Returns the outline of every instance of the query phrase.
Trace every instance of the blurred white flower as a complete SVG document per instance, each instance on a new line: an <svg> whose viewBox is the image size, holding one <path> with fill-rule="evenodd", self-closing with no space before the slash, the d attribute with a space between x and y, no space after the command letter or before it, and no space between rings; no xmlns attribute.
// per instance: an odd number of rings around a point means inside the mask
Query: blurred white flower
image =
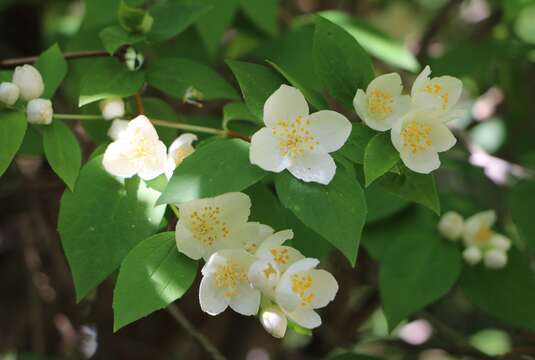
<svg viewBox="0 0 535 360"><path fill-rule="evenodd" d="M141 178L145 180L149 180L154 178L165 172L165 167L167 159L167 152L165 144L159 140L158 135L152 124L146 116L140 115L129 122L127 128L120 137L108 146L104 154L103 163L104 168L111 174L116 176L128 178L137 174Z"/></svg>
<svg viewBox="0 0 535 360"><path fill-rule="evenodd" d="M38 98L43 94L44 89L44 85L43 80L39 71L35 67L25 64L27 65L17 66L14 71L12 81L19 89L21 98L27 101Z"/></svg>
<svg viewBox="0 0 535 360"><path fill-rule="evenodd" d="M122 137L126 134L126 130L128 129L129 120L116 119L114 120L113 120L109 129L108 130L107 134L111 139L116 140Z"/></svg>
<svg viewBox="0 0 535 360"><path fill-rule="evenodd" d="M115 98L110 98L100 101L99 105L100 111L101 109L102 117L106 120L110 120L119 118L124 116L125 112L125 105L123 99L118 97L113 97Z"/></svg>
<svg viewBox="0 0 535 360"><path fill-rule="evenodd" d="M385 131L391 129L395 121L399 119L409 111L411 102L409 95L401 95L403 88L402 82L398 73L390 73L376 77L368 86L365 93L362 89L358 89L353 102L354 107L357 113L364 123L374 130Z"/></svg>
<svg viewBox="0 0 535 360"><path fill-rule="evenodd" d="M0 85L0 102L1 102L9 106L13 105L18 100L20 93L18 86L10 82L2 82Z"/></svg>
<svg viewBox="0 0 535 360"><path fill-rule="evenodd" d="M286 332L287 326L287 318L283 311L277 306L271 306L262 310L260 314L260 321L265 330L275 338L283 338Z"/></svg>
<svg viewBox="0 0 535 360"><path fill-rule="evenodd" d="M438 224L438 229L441 235L452 241L458 240L461 236L463 232L464 228L464 220L462 216L458 213L453 211L449 211L442 216Z"/></svg>
<svg viewBox="0 0 535 360"><path fill-rule="evenodd" d="M264 122L266 126L254 134L251 140L250 155L250 161L267 171L278 172L288 169L292 175L306 182L316 182L327 185L335 175L336 165L329 153L338 150L346 141L351 131L351 124L345 116L334 111L324 110L310 114L308 105L303 95L298 89L282 84L266 101L264 105Z"/></svg>
<svg viewBox="0 0 535 360"><path fill-rule="evenodd" d="M42 124L47 125L52 122L53 114L52 101L45 99L33 99L28 102L26 111L27 113L27 119L29 123L36 124Z"/></svg>
<svg viewBox="0 0 535 360"><path fill-rule="evenodd" d="M452 76L443 76L430 78L431 70L429 66L426 66L416 79L411 90L412 105L418 108L423 107L425 108L430 107L436 108L445 111L452 110L459 100L462 92L462 81Z"/></svg>
<svg viewBox="0 0 535 360"><path fill-rule="evenodd" d="M494 269L499 269L505 267L507 263L508 258L506 252L502 250L496 249L492 249L487 251L484 255L484 263L486 267Z"/></svg>
<svg viewBox="0 0 535 360"><path fill-rule="evenodd" d="M478 247L474 246L469 246L463 251L462 255L464 259L468 264L473 265L474 265L480 262L482 258L482 253L480 249Z"/></svg>
<svg viewBox="0 0 535 360"><path fill-rule="evenodd" d="M191 144L199 138L194 134L188 133L184 133L175 139L168 149L168 153L166 169L166 177L170 179L176 167L178 167L183 160L194 152L194 148Z"/></svg>

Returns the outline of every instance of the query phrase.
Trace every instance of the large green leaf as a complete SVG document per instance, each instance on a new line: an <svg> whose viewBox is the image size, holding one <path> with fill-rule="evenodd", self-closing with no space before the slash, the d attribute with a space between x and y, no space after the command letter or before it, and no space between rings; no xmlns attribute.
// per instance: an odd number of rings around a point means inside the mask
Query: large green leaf
<svg viewBox="0 0 535 360"><path fill-rule="evenodd" d="M145 36L141 34L133 33L127 31L122 27L117 25L113 25L103 29L99 34L100 39L101 39L105 49L111 54L113 55L118 49L124 45L132 45L140 42L145 40Z"/></svg>
<svg viewBox="0 0 535 360"><path fill-rule="evenodd" d="M241 6L244 13L257 27L269 35L274 36L278 33L277 25L278 17L278 4L279 0L265 0L259 1L241 0Z"/></svg>
<svg viewBox="0 0 535 360"><path fill-rule="evenodd" d="M408 316L430 304L446 294L454 284L461 273L462 263L460 251L454 244L447 242L440 237L437 232L422 234L413 231L397 239L390 245L386 253L380 262L379 285L383 308L390 329L392 329Z"/></svg>
<svg viewBox="0 0 535 360"><path fill-rule="evenodd" d="M303 223L326 239L347 257L351 264L355 265L359 243L367 212L364 192L352 173L339 166L332 181L326 186L314 183L301 182L286 171L276 175L275 182L278 195L283 205L292 211Z"/></svg>
<svg viewBox="0 0 535 360"><path fill-rule="evenodd" d="M42 53L34 65L42 75L44 84L44 91L41 97L47 99L51 98L67 74L68 66L66 61L58 45L55 44Z"/></svg>
<svg viewBox="0 0 535 360"><path fill-rule="evenodd" d="M209 53L214 54L219 46L224 32L228 29L233 20L237 10L240 4L240 0L186 0L186 1L203 4L212 7L196 22L196 26L205 45Z"/></svg>
<svg viewBox="0 0 535 360"><path fill-rule="evenodd" d="M76 138L69 128L60 121L54 121L51 125L44 127L43 136L43 144L46 157L50 165L54 171L67 185L71 191L74 191L76 180L78 176L81 164L81 152L79 144Z"/></svg>
<svg viewBox="0 0 535 360"><path fill-rule="evenodd" d="M341 149L336 152L342 155L346 158L354 163L359 164L363 164L364 160L365 150L369 142L377 133L363 123L352 123L352 128L351 133L349 137L346 142Z"/></svg>
<svg viewBox="0 0 535 360"><path fill-rule="evenodd" d="M110 97L127 97L132 95L140 89L145 80L145 73L142 71L129 71L125 65L118 62L114 59L99 59L94 61L92 65L87 69L80 82L80 89L79 106L83 106L96 101Z"/></svg>
<svg viewBox="0 0 535 360"><path fill-rule="evenodd" d="M211 8L204 4L199 4L199 2L187 4L174 1L168 1L155 6L149 11L154 20L151 30L147 35L150 40L157 41L163 41L171 38L179 34L186 29L196 21Z"/></svg>
<svg viewBox="0 0 535 360"><path fill-rule="evenodd" d="M531 180L525 180L513 186L510 196L510 204L513 221L518 228L520 235L530 247L535 248L535 222L533 218L533 207L535 204L535 181Z"/></svg>
<svg viewBox="0 0 535 360"><path fill-rule="evenodd" d="M208 100L215 99L239 99L239 96L232 86L229 85L218 73L208 66L191 60L180 58L162 58L150 64L147 74L147 79L148 83L166 93L175 97L182 98L191 86L202 93L204 99Z"/></svg>
<svg viewBox="0 0 535 360"><path fill-rule="evenodd" d="M26 119L24 113L16 111L2 110L0 112L0 176L3 174L10 164L22 144L25 134L27 126Z"/></svg>
<svg viewBox="0 0 535 360"><path fill-rule="evenodd" d="M259 119L263 119L263 106L268 97L276 91L285 82L283 78L273 70L265 66L251 63L236 61L232 61L228 60L227 63L237 79L246 104L253 115Z"/></svg>
<svg viewBox="0 0 535 360"><path fill-rule="evenodd" d="M80 300L118 268L124 258L134 246L157 230L165 211L165 206L154 206L159 193L149 188L137 177L125 180L113 177L102 168L102 156L98 156L87 163L81 170L75 191L66 191L61 200L58 228L65 253L73 275L77 299Z"/></svg>
<svg viewBox="0 0 535 360"><path fill-rule="evenodd" d="M317 15L316 20L316 28L314 42L314 51L317 74L320 78L330 94L348 108L352 108L352 102L358 88L365 89L374 76L374 72L371 60L368 55L353 36L337 25Z"/></svg>
<svg viewBox="0 0 535 360"><path fill-rule="evenodd" d="M392 146L389 133L380 133L373 137L366 146L364 157L364 173L366 186L368 186L374 181L392 169L396 163L400 160L398 151Z"/></svg>
<svg viewBox="0 0 535 360"><path fill-rule="evenodd" d="M467 298L485 312L508 324L530 330L535 331L535 287L535 275L524 255L513 248L509 253L509 260L507 266L503 269L498 270L486 268L482 265L472 267L466 265L461 278L461 286Z"/></svg>
<svg viewBox="0 0 535 360"><path fill-rule="evenodd" d="M126 325L168 305L184 295L194 281L197 271L197 262L190 259L177 251L174 232L164 232L144 240L131 250L122 263L116 284L113 298L114 320L114 327L115 331Z"/></svg>
<svg viewBox="0 0 535 360"><path fill-rule="evenodd" d="M268 174L258 167L251 164L249 160L249 144L241 139L215 141L199 148L192 154L186 158L174 172L167 187L158 200L158 203L181 203L196 199L215 196L228 192L241 191L259 181Z"/></svg>
<svg viewBox="0 0 535 360"><path fill-rule="evenodd" d="M367 223L379 221L392 215L404 209L410 205L409 202L393 194L386 191L377 184L373 184L365 188L366 201L368 210Z"/></svg>

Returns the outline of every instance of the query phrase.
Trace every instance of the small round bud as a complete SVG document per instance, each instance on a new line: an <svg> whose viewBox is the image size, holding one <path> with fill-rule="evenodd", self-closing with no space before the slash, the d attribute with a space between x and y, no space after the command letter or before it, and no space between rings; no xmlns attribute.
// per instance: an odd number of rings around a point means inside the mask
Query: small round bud
<svg viewBox="0 0 535 360"><path fill-rule="evenodd" d="M464 221L462 216L456 212L451 211L444 214L441 218L438 224L438 229L441 235L450 240L454 241L458 240L461 236L463 232L464 228Z"/></svg>
<svg viewBox="0 0 535 360"><path fill-rule="evenodd" d="M52 102L46 99L34 99L27 103L27 119L29 123L38 124L44 124L46 125L52 122L53 113Z"/></svg>
<svg viewBox="0 0 535 360"><path fill-rule="evenodd" d="M34 67L30 65L25 65L16 67L14 72L12 81L19 89L21 98L27 101L37 98L43 94L44 89L44 85L43 80L39 71Z"/></svg>
<svg viewBox="0 0 535 360"><path fill-rule="evenodd" d="M277 307L271 306L261 311L260 316L260 321L265 330L275 338L283 338L285 334L287 327L287 319L285 314Z"/></svg>
<svg viewBox="0 0 535 360"><path fill-rule="evenodd" d="M487 251L484 256L484 263L486 267L493 269L500 269L506 266L508 260L507 255L504 251L496 249L492 249L488 251Z"/></svg>
<svg viewBox="0 0 535 360"><path fill-rule="evenodd" d="M143 54L137 52L133 47L129 47L126 52L125 55L125 61L127 68L131 71L136 71L140 69L143 64L144 60L144 58Z"/></svg>
<svg viewBox="0 0 535 360"><path fill-rule="evenodd" d="M17 101L19 97L20 91L17 85L14 84L9 82L2 82L0 85L0 102L2 102L9 106L13 105Z"/></svg>
<svg viewBox="0 0 535 360"><path fill-rule="evenodd" d="M462 254L463 257L466 262L471 265L474 265L480 262L482 258L482 254L480 249L474 246L470 246L465 249Z"/></svg>
<svg viewBox="0 0 535 360"><path fill-rule="evenodd" d="M107 98L109 99L102 100L99 105L102 115L105 120L110 120L122 117L125 113L125 105L122 98Z"/></svg>
<svg viewBox="0 0 535 360"><path fill-rule="evenodd" d="M490 240L490 244L492 248L506 252L507 251L508 251L511 245L511 240L508 238L500 234L494 233L496 234L493 234Z"/></svg>
<svg viewBox="0 0 535 360"><path fill-rule="evenodd" d="M127 130L129 121L125 120L117 119L115 119L108 130L107 134L111 139L116 140L123 137Z"/></svg>

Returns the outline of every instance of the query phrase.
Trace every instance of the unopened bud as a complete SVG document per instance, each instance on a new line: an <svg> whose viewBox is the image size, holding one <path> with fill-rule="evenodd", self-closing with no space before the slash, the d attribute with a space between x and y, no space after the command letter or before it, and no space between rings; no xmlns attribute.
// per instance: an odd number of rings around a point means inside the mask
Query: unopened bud
<svg viewBox="0 0 535 360"><path fill-rule="evenodd" d="M284 337L287 327L287 319L285 314L277 307L272 306L265 309L261 311L260 317L260 321L265 330L275 338L280 338Z"/></svg>
<svg viewBox="0 0 535 360"><path fill-rule="evenodd" d="M39 71L34 67L30 65L24 65L16 67L13 75L12 82L19 88L20 94L23 100L29 101L37 98L42 95L44 89L44 85L43 80Z"/></svg>
<svg viewBox="0 0 535 360"><path fill-rule="evenodd" d="M52 102L46 99L34 99L29 101L27 105L27 119L29 123L38 124L44 124L46 125L52 122L53 113Z"/></svg>
<svg viewBox="0 0 535 360"><path fill-rule="evenodd" d="M13 105L17 101L19 97L20 91L17 85L14 84L9 82L2 82L0 85L0 102L2 102L9 106Z"/></svg>
<svg viewBox="0 0 535 360"><path fill-rule="evenodd" d="M462 255L464 259L468 264L473 265L474 265L480 262L482 258L482 254L480 249L474 246L470 246L463 251Z"/></svg>
<svg viewBox="0 0 535 360"><path fill-rule="evenodd" d="M486 267L493 269L500 269L506 266L508 260L507 255L504 251L496 249L492 249L488 251L487 251L484 256L484 263Z"/></svg>
<svg viewBox="0 0 535 360"><path fill-rule="evenodd" d="M441 218L438 224L438 229L441 235L442 235L448 239L454 241L458 240L461 236L463 232L464 226L464 221L462 216L456 212L451 211L444 214Z"/></svg>
<svg viewBox="0 0 535 360"><path fill-rule="evenodd" d="M128 125L129 121L125 120L115 119L112 123L107 133L108 136L114 140L116 140L120 138L125 134L128 127Z"/></svg>
<svg viewBox="0 0 535 360"><path fill-rule="evenodd" d="M127 68L131 71L136 71L140 69L143 64L144 60L144 58L143 54L137 52L133 47L129 47L126 52L125 55L125 61Z"/></svg>
<svg viewBox="0 0 535 360"><path fill-rule="evenodd" d="M103 118L107 120L110 120L122 117L125 113L125 104L121 98L110 98L100 101L99 105Z"/></svg>
<svg viewBox="0 0 535 360"><path fill-rule="evenodd" d="M128 6L123 0L119 6L118 13L118 18L121 25L124 29L131 32L135 32L139 33L144 34L148 33L151 29L154 21L153 17L146 11L142 9Z"/></svg>

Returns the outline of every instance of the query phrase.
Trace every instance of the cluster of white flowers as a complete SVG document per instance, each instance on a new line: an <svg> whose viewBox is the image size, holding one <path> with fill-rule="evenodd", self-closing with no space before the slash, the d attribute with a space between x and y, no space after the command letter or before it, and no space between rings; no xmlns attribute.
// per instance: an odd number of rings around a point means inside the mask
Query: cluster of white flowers
<svg viewBox="0 0 535 360"><path fill-rule="evenodd" d="M391 142L400 154L401 159L408 168L419 173L429 173L441 166L438 153L446 151L455 145L456 139L446 125L449 121L459 117L460 112L453 109L461 96L462 88L462 83L459 79L449 76L430 78L431 69L427 65L424 70L419 74L412 87L410 95L402 95L403 86L399 74L393 73L382 75L374 79L368 86L365 92L361 89L358 90L353 102L356 111L360 118L371 128L382 132L391 130Z"/></svg>
<svg viewBox="0 0 535 360"><path fill-rule="evenodd" d="M284 337L288 318L304 328L312 329L321 325L321 319L314 309L325 307L336 295L338 288L335 278L328 271L315 269L320 261L310 258L306 258L295 248L283 244L294 236L291 230L275 232L271 227L255 222L249 222L251 200L245 193L224 193L217 197L195 200L178 205L180 217L176 227L176 244L180 252L195 260L203 258L206 262L202 270L203 277L200 284L199 297L201 309L211 315L219 314L229 307L238 313L248 316L259 314L260 320L265 329L275 337Z"/></svg>
<svg viewBox="0 0 535 360"><path fill-rule="evenodd" d="M146 116L141 115L130 121L115 119L107 134L114 140L106 149L103 160L103 166L112 175L126 178L136 175L145 180L151 180L164 173L169 179L175 168L188 156L194 151L192 144L197 139L196 135L187 133L180 135L171 145L168 149L160 139L153 125ZM124 104L121 112L116 99L101 104L103 116L107 115L111 120L120 113L124 113Z"/></svg>
<svg viewBox="0 0 535 360"><path fill-rule="evenodd" d="M438 231L445 237L452 241L456 241L462 238L465 249L463 252L463 257L468 264L472 265L478 264L482 259L485 267L497 269L505 267L508 259L507 252L511 245L510 239L501 234L494 232L492 227L496 220L496 213L492 210L482 212L478 213L464 220L462 216L455 212L448 212L443 215L438 224Z"/></svg>
<svg viewBox="0 0 535 360"><path fill-rule="evenodd" d="M40 72L34 67L30 65L23 65L15 68L11 82L2 82L0 85L0 102L10 106L14 105L20 97L27 102L26 112L28 122L35 124L50 124L52 121L53 113L52 102L47 99L38 98L44 93L44 83Z"/></svg>

